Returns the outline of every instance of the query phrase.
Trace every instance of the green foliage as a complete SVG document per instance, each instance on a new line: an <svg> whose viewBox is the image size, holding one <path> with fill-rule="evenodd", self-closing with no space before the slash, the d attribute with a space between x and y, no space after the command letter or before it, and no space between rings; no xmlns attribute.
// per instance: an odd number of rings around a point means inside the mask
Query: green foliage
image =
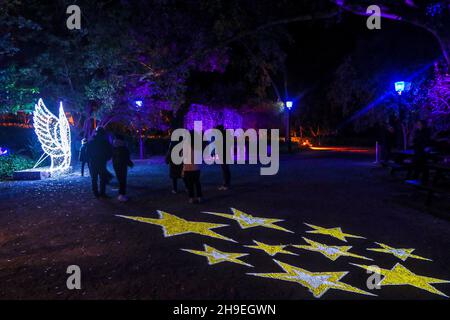
<svg viewBox="0 0 450 320"><path fill-rule="evenodd" d="M4 179L12 176L14 171L23 170L32 168L34 164L34 161L27 157L21 155L11 154L10 155L0 156L0 179Z"/></svg>
<svg viewBox="0 0 450 320"><path fill-rule="evenodd" d="M39 89L33 85L38 77L35 69L31 68L18 68L14 65L12 65L7 68L0 71L0 113L15 113L19 111L32 112L34 105L34 101L36 100L39 93Z"/></svg>

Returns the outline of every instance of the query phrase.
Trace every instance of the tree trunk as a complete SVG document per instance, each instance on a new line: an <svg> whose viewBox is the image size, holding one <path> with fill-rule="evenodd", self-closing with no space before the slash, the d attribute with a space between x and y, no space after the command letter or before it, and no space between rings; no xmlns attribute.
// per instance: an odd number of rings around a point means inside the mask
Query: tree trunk
<svg viewBox="0 0 450 320"><path fill-rule="evenodd" d="M141 160L144 159L144 149L143 138L142 133L140 133L139 146L140 154L140 158Z"/></svg>
<svg viewBox="0 0 450 320"><path fill-rule="evenodd" d="M408 140L408 134L407 125L403 123L401 124L403 136L403 149L406 150L407 150Z"/></svg>
<svg viewBox="0 0 450 320"><path fill-rule="evenodd" d="M177 111L173 120L172 127L175 128L179 128L183 127L184 123L184 118L189 111L190 111L191 103L191 99L188 97L186 97L185 102L181 104L181 105Z"/></svg>

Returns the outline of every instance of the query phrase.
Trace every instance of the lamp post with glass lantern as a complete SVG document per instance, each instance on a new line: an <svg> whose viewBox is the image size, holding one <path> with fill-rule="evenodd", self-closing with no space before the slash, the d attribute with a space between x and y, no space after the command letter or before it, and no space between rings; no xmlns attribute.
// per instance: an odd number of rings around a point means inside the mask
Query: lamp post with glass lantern
<svg viewBox="0 0 450 320"><path fill-rule="evenodd" d="M287 112L286 123L286 140L288 148L288 152L291 153L292 151L291 143L290 130L290 113L293 106L293 102L288 100L288 101L285 102L286 112Z"/></svg>

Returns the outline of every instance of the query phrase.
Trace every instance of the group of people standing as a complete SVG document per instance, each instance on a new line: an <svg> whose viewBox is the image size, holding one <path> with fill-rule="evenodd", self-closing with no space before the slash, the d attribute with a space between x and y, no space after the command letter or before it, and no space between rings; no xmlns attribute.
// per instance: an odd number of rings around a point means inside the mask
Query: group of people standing
<svg viewBox="0 0 450 320"><path fill-rule="evenodd" d="M130 156L130 152L122 135L115 134L112 145L104 128L98 127L95 132L93 139L88 142L87 139L83 139L79 154L79 159L81 166L81 175L84 176L84 168L87 163L90 173L93 193L96 198L110 198L106 194L106 185L109 183L113 176L107 169L108 160L112 160L113 167L119 184L119 191L118 200L122 202L129 201L126 195L127 177L128 169L134 166ZM200 177L201 175L200 165L194 163L194 147L192 138L191 151L191 163L187 164L175 164L172 160L171 154L174 144L170 143L165 159L166 163L169 167L169 175L172 182L172 193L177 194L179 191L178 184L178 180L183 180L189 199L190 203L201 203L203 195ZM224 182L219 188L220 191L228 190L230 186L231 175L229 165L224 163L219 166L221 166ZM224 130L222 126L218 126L218 130Z"/></svg>
<svg viewBox="0 0 450 320"><path fill-rule="evenodd" d="M189 164L175 164L172 160L171 154L175 144L171 142L165 158L166 163L169 165L169 175L172 181L172 193L178 193L178 180L183 179L189 198L189 203L200 203L202 200L202 190L200 176L200 166L194 163L194 142L195 138L192 138L190 147L191 163ZM220 164L223 177L223 184L218 189L222 191L228 190L230 186L231 176L229 165L225 163L224 159L222 159L222 164ZM224 133L225 129L221 124L215 128ZM193 130L191 133L191 137L193 137L197 134ZM224 158L226 153L224 148L221 153Z"/></svg>
<svg viewBox="0 0 450 320"><path fill-rule="evenodd" d="M112 176L107 169L108 160L112 160L113 167L119 184L119 191L118 200L122 202L129 201L126 195L127 177L128 167L133 167L133 163L131 160L130 153L123 136L119 134L115 134L112 145L109 141L108 137L104 128L98 127L95 132L93 139L89 142L85 139L83 139L79 154L79 158L81 165L81 175L84 176L84 166L88 164L92 185L92 189L93 193L96 198L110 198L106 193L106 186L112 178Z"/></svg>

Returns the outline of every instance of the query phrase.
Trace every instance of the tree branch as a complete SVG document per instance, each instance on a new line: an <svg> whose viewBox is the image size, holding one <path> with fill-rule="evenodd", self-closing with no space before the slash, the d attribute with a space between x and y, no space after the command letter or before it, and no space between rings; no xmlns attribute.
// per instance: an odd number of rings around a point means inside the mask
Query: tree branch
<svg viewBox="0 0 450 320"><path fill-rule="evenodd" d="M432 34L433 36L438 42L441 48L441 51L450 69L450 50L448 42L448 36L444 36L449 32L444 29L444 31L432 27L426 20L426 16L419 12L417 7L413 1L409 0L404 1L405 6L400 13L395 13L386 6L381 6L381 17L392 20L405 22L425 30ZM367 9L361 5L348 4L347 0L329 0L342 9L357 15L366 16L371 15L366 12Z"/></svg>
<svg viewBox="0 0 450 320"><path fill-rule="evenodd" d="M189 64L189 62L201 56L219 49L223 48L232 43L242 39L253 35L274 27L281 25L297 22L310 21L320 19L327 19L331 18L335 16L340 12L337 11L328 12L315 14L314 13L288 18L273 21L263 25L251 30L244 31L233 36L208 49L202 49L198 50L188 57L181 62L176 65L171 71L177 70ZM149 73L146 73L142 78L153 75Z"/></svg>

